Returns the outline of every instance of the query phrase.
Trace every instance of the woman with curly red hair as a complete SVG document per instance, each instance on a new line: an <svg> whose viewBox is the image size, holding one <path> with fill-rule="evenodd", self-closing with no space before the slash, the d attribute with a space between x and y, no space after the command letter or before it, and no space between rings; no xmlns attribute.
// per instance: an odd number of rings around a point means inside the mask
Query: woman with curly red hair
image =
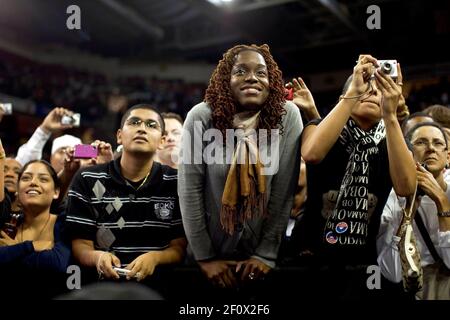
<svg viewBox="0 0 450 320"><path fill-rule="evenodd" d="M203 102L193 107L185 121L182 142L182 162L179 167L179 195L183 221L191 253L210 282L219 287L238 287L242 282L260 279L274 267L282 235L285 230L292 205L298 174L300 156L299 145L302 122L298 108L293 103L285 101L282 74L272 56L267 45L238 45L228 50L223 56L213 73Z"/></svg>

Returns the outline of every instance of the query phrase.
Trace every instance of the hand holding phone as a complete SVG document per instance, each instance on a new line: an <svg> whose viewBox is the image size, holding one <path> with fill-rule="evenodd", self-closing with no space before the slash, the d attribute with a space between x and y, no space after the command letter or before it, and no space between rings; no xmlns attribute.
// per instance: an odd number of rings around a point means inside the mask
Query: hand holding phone
<svg viewBox="0 0 450 320"><path fill-rule="evenodd" d="M113 270L117 272L117 274L121 277L127 277L128 275L128 274L132 271L124 268L121 268L113 266ZM138 278L138 273L136 273L134 277L134 278Z"/></svg>
<svg viewBox="0 0 450 320"><path fill-rule="evenodd" d="M121 268L113 266L113 270L117 272L117 274L121 277L126 277L131 271L127 269L123 268Z"/></svg>
<svg viewBox="0 0 450 320"><path fill-rule="evenodd" d="M79 144L74 146L74 158L79 159L87 159L96 158L98 154L98 152L97 148L91 145L87 144Z"/></svg>
<svg viewBox="0 0 450 320"><path fill-rule="evenodd" d="M425 191L419 186L417 186L416 197L419 198L417 197L422 197L426 195ZM428 171L428 168L426 163L418 163L418 165L419 165L423 168Z"/></svg>

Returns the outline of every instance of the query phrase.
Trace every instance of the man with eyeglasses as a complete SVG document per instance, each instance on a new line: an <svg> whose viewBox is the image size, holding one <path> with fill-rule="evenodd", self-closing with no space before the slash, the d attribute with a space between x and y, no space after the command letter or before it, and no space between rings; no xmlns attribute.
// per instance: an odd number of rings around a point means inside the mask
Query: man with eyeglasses
<svg viewBox="0 0 450 320"><path fill-rule="evenodd" d="M145 104L139 104L128 110L122 118L120 128L117 132L117 143L123 145L122 156L106 164L90 167L77 173L68 194L67 220L72 242L74 256L81 266L96 268L101 277L116 279L124 278L142 280L152 275L157 266L181 262L184 255L186 244L179 207L177 191L177 171L153 160L157 149L164 139L164 122L159 112L152 106ZM117 271L114 267L126 269ZM148 280L153 281L156 275Z"/></svg>
<svg viewBox="0 0 450 320"><path fill-rule="evenodd" d="M411 129L406 136L407 141L416 161L418 187L416 200L413 210L413 214L420 215L424 225L432 240L433 245L444 264L450 269L450 177L444 178L444 171L448 167L449 159L448 140L441 126L433 121L418 124ZM400 241L399 230L403 216L401 207L405 208L405 198L398 199L392 191L382 214L380 230L377 241L378 261L383 275L389 280L398 283L403 279L398 246ZM417 226L417 217L412 225L420 254L422 267L430 266L436 262L423 237ZM421 297L422 291L417 296Z"/></svg>

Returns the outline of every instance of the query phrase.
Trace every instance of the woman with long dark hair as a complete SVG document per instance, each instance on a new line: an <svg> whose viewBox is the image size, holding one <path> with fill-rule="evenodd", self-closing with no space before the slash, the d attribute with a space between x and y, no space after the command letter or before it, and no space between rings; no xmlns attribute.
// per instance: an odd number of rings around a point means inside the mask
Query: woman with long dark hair
<svg viewBox="0 0 450 320"><path fill-rule="evenodd" d="M182 139L182 159L179 169L179 192L182 215L191 253L208 279L218 287L237 287L239 283L263 278L275 265L282 235L285 231L293 200L298 174L300 154L299 149L299 140L302 124L298 108L292 102L286 102L281 72L273 58L267 45L257 46L238 45L228 50L223 56L213 73L205 95L205 101L193 107L187 116Z"/></svg>
<svg viewBox="0 0 450 320"><path fill-rule="evenodd" d="M49 163L43 160L34 160L26 164L20 172L17 191L19 200L23 215L23 221L17 228L16 232L8 234L4 231L0 231L0 268L2 272L2 287L7 287L5 283L9 284L11 290L17 290L25 294L31 294L34 289L39 290L41 298L46 293L52 295L58 293L53 285L59 285L65 286L63 279L67 276L66 272L70 259L70 246L63 240L62 231L64 216L58 216L50 213L51 202L59 197L59 184L56 173ZM2 221L7 221L10 213L9 202L2 191L0 198ZM0 172L3 173L4 159L0 157ZM0 191L4 189L4 181L0 176ZM0 141L0 155L4 152ZM43 287L37 288L38 281Z"/></svg>

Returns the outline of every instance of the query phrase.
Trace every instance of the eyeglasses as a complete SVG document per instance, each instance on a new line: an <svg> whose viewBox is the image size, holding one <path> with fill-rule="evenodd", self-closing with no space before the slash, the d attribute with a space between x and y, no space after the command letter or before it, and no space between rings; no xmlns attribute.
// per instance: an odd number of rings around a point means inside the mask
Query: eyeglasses
<svg viewBox="0 0 450 320"><path fill-rule="evenodd" d="M130 118L130 119L126 121L126 124L133 127L139 127L144 123L146 128L151 129L157 129L159 130L161 128L157 121L151 119L144 121L142 119L138 118Z"/></svg>
<svg viewBox="0 0 450 320"><path fill-rule="evenodd" d="M419 139L412 143L415 148L423 150L425 149L429 149L431 146L432 145L434 149L438 151L442 151L447 150L447 146L445 142L441 140L435 140L431 141L431 142L425 139Z"/></svg>

